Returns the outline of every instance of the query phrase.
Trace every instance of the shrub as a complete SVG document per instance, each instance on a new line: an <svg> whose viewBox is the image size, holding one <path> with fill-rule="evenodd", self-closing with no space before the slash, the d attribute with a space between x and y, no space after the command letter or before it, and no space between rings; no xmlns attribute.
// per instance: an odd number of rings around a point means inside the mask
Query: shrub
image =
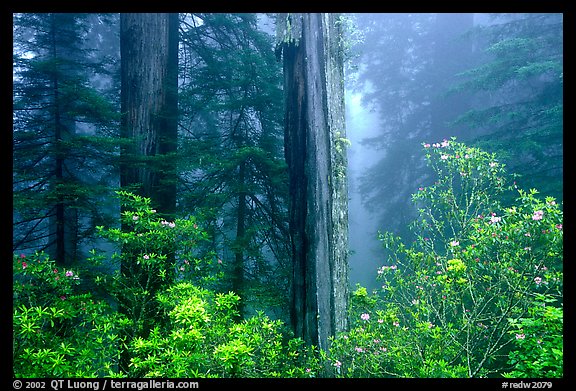
<svg viewBox="0 0 576 391"><path fill-rule="evenodd" d="M150 205L151 200L125 191L117 191L122 208L121 219L121 228L97 226L98 234L116 245L116 250L112 253L103 253L93 250L91 260L94 264L112 266L115 271L111 274L105 273L97 277L96 281L106 292L112 296L121 314L128 320L121 334L127 342L150 333L158 323L161 310L155 298L157 293L163 291L179 280L193 281L204 286L216 285L221 274L217 260L213 253L199 253L198 249L202 243L208 239L206 232L200 228L194 216L168 221L157 213ZM121 370L126 372L130 357L122 350Z"/></svg>
<svg viewBox="0 0 576 391"><path fill-rule="evenodd" d="M557 300L549 295L537 295L532 305L528 310L527 316L517 319L510 319L511 327L510 334L514 336L513 341L515 348L509 353L509 361L513 366L513 370L504 374L505 377L520 378L561 378L563 374L563 310L557 306Z"/></svg>
<svg viewBox="0 0 576 391"><path fill-rule="evenodd" d="M14 254L13 261L14 280L13 287L13 368L15 377L90 377L117 376L118 350L120 339L117 328L122 322L118 315L114 314L105 302L96 300L91 294L79 292L77 288L80 282L80 276L76 270L60 268L43 253L37 253L29 256Z"/></svg>
<svg viewBox="0 0 576 391"><path fill-rule="evenodd" d="M254 316L244 320L237 320L237 308L240 298L233 293L218 293L197 287L188 282L180 282L158 294L157 299L163 309L165 321L157 325L147 338L137 337L130 345L133 357L130 364L130 376L139 377L282 377L313 376L318 370L317 366L312 370L310 365L306 371L305 365L314 357L299 339L286 339L282 332L282 323L278 320L271 320L261 312Z"/></svg>
<svg viewBox="0 0 576 391"><path fill-rule="evenodd" d="M121 228L98 227L100 235L117 244L120 249L109 257L94 251L93 261L100 263L120 263L112 279L103 275L100 280L106 291L111 292L128 319L122 333L126 343L122 353L121 368L125 375L131 377L247 377L314 376L317 372L317 360L312 348L305 347L301 340L290 338L281 322L272 320L259 311L256 316L243 320L239 319L238 309L239 297L232 292L218 293L223 275L221 264L213 252L203 253L198 249L209 238L193 216L168 221L161 217L151 208L149 199L125 192L118 192L123 207Z"/></svg>
<svg viewBox="0 0 576 391"><path fill-rule="evenodd" d="M419 217L412 227L416 239L408 245L390 233L380 234L380 239L388 251L388 261L376 271L383 284L373 295L357 289L352 302L353 329L334 340L330 354L335 374L339 376L445 377L469 377L500 376L514 364L516 370L510 374L524 373L536 377L557 375L562 359L561 308L549 304L561 298L563 241L562 236L562 212L553 198L538 199L536 190L526 192L506 184L504 168L493 155L451 140L424 146L427 160L438 178L432 186L421 187L413 197L419 208ZM534 322L536 314L543 315L541 311L547 314L549 323L556 324L544 333L543 321ZM510 206L502 206L500 200L508 190L518 194ZM522 361L534 359L538 354L541 365L522 366ZM550 298L546 307L534 306L533 301L543 297ZM526 337L520 341L515 337L522 328ZM541 346L541 350L532 350L533 345Z"/></svg>

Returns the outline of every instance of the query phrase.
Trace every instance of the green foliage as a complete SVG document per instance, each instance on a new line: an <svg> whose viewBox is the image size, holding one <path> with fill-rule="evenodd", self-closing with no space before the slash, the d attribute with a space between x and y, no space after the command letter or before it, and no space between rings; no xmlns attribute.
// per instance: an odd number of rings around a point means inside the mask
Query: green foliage
<svg viewBox="0 0 576 391"><path fill-rule="evenodd" d="M122 228L116 228L99 226L97 229L100 236L118 245L118 250L107 257L93 250L91 261L97 264L117 264L117 270L112 277L105 275L99 277L97 281L109 293L115 298L125 314L132 323L126 332L132 337L141 335L154 327L159 310L154 301L155 295L169 286L173 281L185 279L207 286L216 284L222 277L221 264L212 253L200 254L196 250L200 243L208 240L207 233L201 229L193 216L168 221L157 215L156 210L152 209L149 198L142 197L125 191L117 191L123 211L121 216Z"/></svg>
<svg viewBox="0 0 576 391"><path fill-rule="evenodd" d="M119 117L113 104L101 91L93 86L93 80L109 80L104 73L102 57L93 57L86 43L86 31L95 27L94 15L85 13L15 13L14 17L13 153L14 249L45 249L47 242L66 243L68 259L55 259L60 263L72 262L77 255L71 248L81 248L83 239L93 234L93 225L85 222L95 219L106 219L108 210L99 205L102 196L109 194L105 176L111 172L111 163L115 161L118 144L109 136L116 131ZM65 237L51 228L55 206L64 209L64 217L58 217L60 225L64 225Z"/></svg>
<svg viewBox="0 0 576 391"><path fill-rule="evenodd" d="M61 270L43 254L14 256L14 365L16 377L92 377L115 376L144 377L306 377L317 376L320 370L319 359L313 347L306 347L302 341L291 337L280 320L271 320L262 311L247 319L240 319L238 308L240 299L235 293L217 293L215 287L222 276L220 263L211 257L197 257L195 246L208 238L193 217L169 222L158 216L150 206L150 200L121 190L119 196L124 207L122 228L98 228L102 236L120 245L124 251L107 256L94 250L92 260L97 265L118 261L127 264L112 276L104 274L96 277L96 282L124 311L114 311L104 302L83 291L92 282L80 280L78 270ZM127 368L123 368L121 358L124 354L130 359ZM167 247L174 257L173 265L168 260ZM125 274L126 270L137 273L133 275Z"/></svg>
<svg viewBox="0 0 576 391"><path fill-rule="evenodd" d="M434 185L421 188L413 197L420 218L411 226L417 239L409 245L390 233L380 235L390 258L377 272L383 287L372 293L359 286L352 296L352 329L333 338L329 352L319 352L286 332L282 323L257 310L285 303L278 293L287 291L285 260L290 248L285 221L287 181L282 145L281 67L273 55L271 38L258 30L254 14L197 14L181 19L182 50L180 103L183 159L177 153L138 161L163 167L177 158L187 192L179 201L183 210L207 217L208 228L193 216L167 220L151 208L149 199L119 191L123 211L119 227L98 226L96 233L118 246L112 254L93 249L91 262L115 272L95 276L76 268L64 268L42 253L13 256L13 371L17 377L102 377L106 376L203 377L467 377L471 376L562 377L563 352L562 263L563 259L562 212L554 197L539 198L536 190L522 191L508 184L503 163L516 157L530 177L558 192L562 134L563 86L561 15L531 15L487 28L486 62L466 73L462 91L489 92L496 100L461 116L459 121L477 128L496 130L478 144L500 151L499 157L449 140L425 146L426 156L437 177ZM118 148L128 141L110 138L118 117L112 105L90 85L102 66L84 48L89 14L15 14L14 97L14 175L15 247L39 246L50 233L50 212L57 203L76 214L79 221L103 217L93 198L106 192L106 176ZM361 80L377 80L369 98L380 100L387 134L426 127L441 102L432 97L440 87L426 76L437 45L428 45L436 17L426 14L390 15L388 23L371 22L364 44L384 43L386 50L367 50L369 70ZM241 292L228 292L230 271L241 265L250 279ZM386 155L393 162L407 162L408 144L397 137L400 146ZM405 171L384 169L385 179L395 184ZM257 315L242 318L240 306L248 301ZM78 238L93 231L74 223L66 228L78 228ZM339 136L335 147L342 152L350 141ZM111 305L96 296L96 287L102 288ZM349 29L352 19L340 18L337 24ZM64 175L56 176L56 161L61 163ZM128 353L128 367L122 367L122 353ZM397 88L377 88L383 80ZM215 253L232 254L223 261ZM409 37L400 44L393 36ZM228 261L241 258L239 266Z"/></svg>
<svg viewBox="0 0 576 391"><path fill-rule="evenodd" d="M122 228L98 228L103 236L122 245L127 250L111 258L140 265L136 277L118 273L108 284L106 276L97 279L123 305L133 311L120 315L90 294L80 292L78 270L60 270L44 254L14 256L14 359L17 376L30 377L55 376L204 377L472 377L496 376L519 377L561 377L563 356L562 265L563 250L562 211L553 198L538 199L536 190L526 192L505 184L505 173L495 156L452 140L439 143L424 145L427 159L439 177L434 185L420 188L413 198L419 205L419 219L412 225L418 238L409 245L388 232L380 237L389 252L388 262L377 270L383 287L371 293L359 285L351 296L351 329L332 338L329 351L319 352L286 332L281 320L272 320L262 312L244 319L239 316L240 297L232 292L218 294L215 283L221 276L218 262L197 256L195 246L208 238L192 217L168 222L150 208L150 200L125 192L118 192L124 207ZM497 198L509 190L518 192L516 200L509 206L501 205ZM144 284L155 277L164 283L155 292ZM119 367L123 350L129 354L128 367ZM94 261L106 259L94 251ZM171 253L175 263L167 262Z"/></svg>
<svg viewBox="0 0 576 391"><path fill-rule="evenodd" d="M504 375L509 368L507 361L516 367L508 376L554 377L562 375L562 309L553 303L562 297L562 271L563 249L562 212L553 198L537 199L535 190L528 192L505 186L505 172L493 155L451 140L424 146L427 159L438 176L434 185L420 188L413 198L420 206L418 219L412 227L417 239L409 245L390 233L381 234L380 238L389 252L388 262L377 270L383 286L370 295L361 287L352 296L352 330L335 338L330 351L330 359L336 375L346 377L478 377ZM502 206L498 200L508 190L518 192L515 201L509 206Z"/></svg>
<svg viewBox="0 0 576 391"><path fill-rule="evenodd" d="M562 201L563 90L563 14L528 14L495 15L499 22L476 30L478 37L486 42L485 53L479 65L460 74L462 82L453 88L467 95L474 92L486 102L460 114L454 124L465 124L480 132L474 145L499 154L512 170L523 177L527 184Z"/></svg>
<svg viewBox="0 0 576 391"><path fill-rule="evenodd" d="M137 338L129 345L133 355L130 366L129 376L138 377L278 377L310 376L315 373L302 368L308 357L312 357L300 340L290 338L286 344L281 322L272 320L260 312L255 316L239 321L237 308L240 298L232 292L218 293L197 287L188 282L181 282L172 286L164 292L158 294L157 299L161 304L166 320L155 327L147 338Z"/></svg>
<svg viewBox="0 0 576 391"><path fill-rule="evenodd" d="M182 43L184 47L180 71L183 79L179 96L179 105L182 109L182 127L189 130L179 140L184 158L180 166L182 182L186 189L179 203L182 210L204 218L213 240L208 246L222 256L227 286L243 298L241 309L260 306L265 301L270 310L287 316L289 270L289 242L287 220L288 181L283 146L282 69L273 52L273 37L258 28L259 16L255 14L229 14L198 13L187 16L182 24Z"/></svg>
<svg viewBox="0 0 576 391"><path fill-rule="evenodd" d="M47 377L92 377L117 376L118 346L121 342L118 326L123 324L122 318L111 310L105 302L96 299L89 293L80 293L78 286L82 280L76 270L60 268L42 252L30 256L14 255L13 260L14 281L13 286L13 367L15 376L36 378Z"/></svg>
<svg viewBox="0 0 576 391"><path fill-rule="evenodd" d="M509 355L509 363L513 365L513 370L502 375L506 377L517 378L563 378L563 309L557 306L557 300L547 295L537 295L532 305L528 310L527 316L519 319L510 319L511 329L509 333L514 336L515 349Z"/></svg>

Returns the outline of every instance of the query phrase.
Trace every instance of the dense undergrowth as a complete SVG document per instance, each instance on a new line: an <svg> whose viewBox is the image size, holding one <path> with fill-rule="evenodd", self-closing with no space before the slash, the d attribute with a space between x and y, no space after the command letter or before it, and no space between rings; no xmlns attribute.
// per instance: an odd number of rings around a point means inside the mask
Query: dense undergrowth
<svg viewBox="0 0 576 391"><path fill-rule="evenodd" d="M371 293L359 285L350 298L350 330L334 337L328 352L319 352L292 335L286 325L265 315L265 308L250 318L240 319L237 308L241 297L217 288L223 273L216 255L199 251L202 241L210 239L192 216L168 222L157 216L147 199L119 191L123 207L122 228L98 227L101 236L116 244L119 250L111 255L94 249L90 267L62 269L43 253L13 255L13 368L15 377L500 377L554 378L563 376L563 211L552 197L540 197L536 190L524 191L509 179L502 164L491 154L449 139L435 144L424 144L425 157L436 175L434 184L420 187L412 197L420 215L411 228L415 238L408 243L389 233L379 234L388 256L376 272L382 286ZM115 270L96 274L94 265Z"/></svg>

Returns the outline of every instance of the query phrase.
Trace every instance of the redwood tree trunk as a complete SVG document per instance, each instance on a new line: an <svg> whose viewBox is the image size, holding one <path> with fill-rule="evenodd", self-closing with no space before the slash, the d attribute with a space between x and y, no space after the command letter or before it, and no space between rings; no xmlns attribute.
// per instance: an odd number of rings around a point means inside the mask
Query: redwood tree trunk
<svg viewBox="0 0 576 391"><path fill-rule="evenodd" d="M176 174L175 155L177 138L178 14L157 13L153 14L127 13L120 16L121 52L121 135L131 142L121 148L120 182L122 188L150 198L158 213L168 219L173 217L176 205ZM136 289L144 288L147 295L151 298L171 281L174 275L174 243L163 243L161 252L166 256L166 278L162 279L154 272L148 272L138 263L133 249L124 249L121 270L127 284L133 284ZM131 337L145 336L161 312L156 307L155 300L144 300L135 309L133 304L119 303L121 313L129 315L138 327L131 331ZM120 369L128 372L130 359L128 350L121 352Z"/></svg>
<svg viewBox="0 0 576 391"><path fill-rule="evenodd" d="M284 14L279 17L279 38L283 56L286 100L285 151L289 171L290 189L289 213L293 264L293 275L291 317L295 333L309 343L326 350L328 346L328 337L347 328L348 272L346 157L344 117L343 65L341 51L341 33L338 27L336 14Z"/></svg>
<svg viewBox="0 0 576 391"><path fill-rule="evenodd" d="M172 215L175 209L176 179L175 156L177 137L177 74L178 48L178 14L154 13L121 13L121 109L122 113L121 136L134 140L132 144L122 149L121 188L132 188L139 194L150 198L159 212L165 215Z"/></svg>

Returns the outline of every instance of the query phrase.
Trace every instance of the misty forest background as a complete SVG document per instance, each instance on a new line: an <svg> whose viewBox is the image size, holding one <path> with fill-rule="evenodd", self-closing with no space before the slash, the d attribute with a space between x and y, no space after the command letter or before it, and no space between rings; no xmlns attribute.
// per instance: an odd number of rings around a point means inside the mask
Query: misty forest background
<svg viewBox="0 0 576 391"><path fill-rule="evenodd" d="M129 92L130 75L126 58L121 58L121 17L116 14L40 14L14 14L13 93L13 251L20 260L42 252L61 270L82 270L79 286L124 312L122 305L96 283L119 270L119 263L103 261L94 266L95 255L107 260L121 245L102 234L102 227L126 229L128 223L120 218L131 192L152 197L150 208L157 209L165 225L184 218L203 233L194 244L195 258L210 258L217 276L205 285L216 292L234 292L239 298L236 321L261 314L291 325L292 262L289 177L285 154L285 116L284 71L276 35L275 14L175 14L169 35L178 42L167 69L174 83L164 92L178 112L163 112L166 142L153 145L126 130L121 102ZM341 138L347 152L349 285L352 292L358 283L369 291L378 287L377 273L387 256L377 233L387 231L413 241L410 223L418 216L411 195L434 180L422 154L422 144L452 139L494 154L522 189L532 189L563 203L563 18L561 14L403 14L342 14L336 22L342 30L346 128ZM153 167L150 189L139 188L138 168ZM153 105L145 92L133 98ZM154 151L137 150L136 144ZM144 42L154 46L154 37Z"/></svg>

